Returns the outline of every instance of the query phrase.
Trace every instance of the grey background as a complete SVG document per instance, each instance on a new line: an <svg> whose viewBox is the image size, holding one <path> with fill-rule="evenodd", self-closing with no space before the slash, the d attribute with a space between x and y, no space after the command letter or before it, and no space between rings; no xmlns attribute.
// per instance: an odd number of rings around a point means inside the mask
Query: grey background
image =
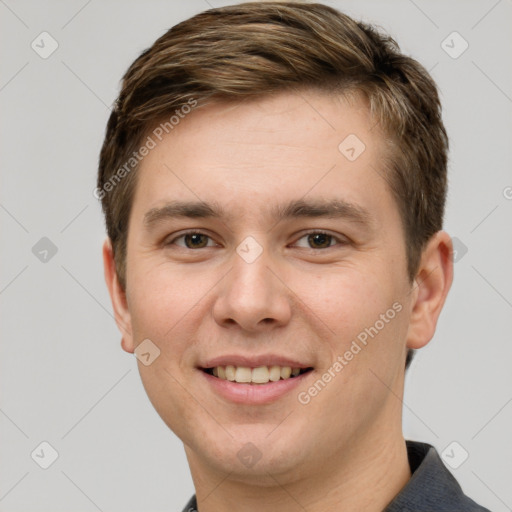
<svg viewBox="0 0 512 512"><path fill-rule="evenodd" d="M122 351L103 277L100 248L105 236L99 204L93 196L98 155L111 105L117 94L121 76L134 58L172 25L204 9L234 3L215 1L30 1L0 0L1 67L0 84L2 179L0 190L0 217L2 241L0 284L2 327L0 387L0 511L179 511L194 491L181 442L164 426L142 389L134 357ZM465 449L470 457L453 472L469 496L496 512L512 510L512 444L509 437L512 430L512 285L511 61L511 0L451 1L328 1L356 18L376 23L392 33L406 53L411 54L429 69L441 88L445 122L451 138L450 183L445 229L468 249L455 265L455 280L433 341L419 353L407 377L404 405L405 437L430 442L441 452L453 441L460 443L448 455L457 460ZM42 469L30 456L43 440L51 444L60 456L48 469ZM43 30L49 32L60 47L45 60L30 47ZM456 30L470 45L456 60L447 54L441 43ZM56 255L44 254L36 243L45 236L57 247ZM460 51L462 42L455 36L445 43Z"/></svg>

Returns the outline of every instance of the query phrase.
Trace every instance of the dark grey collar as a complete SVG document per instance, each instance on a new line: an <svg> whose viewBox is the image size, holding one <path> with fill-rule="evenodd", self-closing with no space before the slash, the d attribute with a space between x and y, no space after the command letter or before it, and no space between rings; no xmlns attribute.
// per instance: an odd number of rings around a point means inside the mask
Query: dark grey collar
<svg viewBox="0 0 512 512"><path fill-rule="evenodd" d="M406 441L409 463L411 468L412 476L405 486L386 508L383 512L424 512L428 511L443 512L490 512L489 510L478 505L464 494L459 484L443 463L434 447L429 444L411 441Z"/></svg>

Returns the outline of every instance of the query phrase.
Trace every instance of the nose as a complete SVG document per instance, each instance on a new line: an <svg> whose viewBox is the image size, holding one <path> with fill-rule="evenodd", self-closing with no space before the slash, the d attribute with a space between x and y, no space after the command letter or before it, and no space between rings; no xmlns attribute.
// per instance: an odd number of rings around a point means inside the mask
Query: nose
<svg viewBox="0 0 512 512"><path fill-rule="evenodd" d="M216 322L223 327L238 325L240 329L249 332L261 332L285 325L290 321L291 313L291 293L276 271L272 269L272 262L266 250L254 261L250 262L235 254L233 268L222 281L218 290L218 295L213 307L213 316Z"/></svg>

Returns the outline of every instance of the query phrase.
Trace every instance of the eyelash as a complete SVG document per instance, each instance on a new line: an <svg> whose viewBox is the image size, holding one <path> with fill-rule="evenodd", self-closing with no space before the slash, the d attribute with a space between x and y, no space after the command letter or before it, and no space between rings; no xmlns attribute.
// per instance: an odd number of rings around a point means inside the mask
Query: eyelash
<svg viewBox="0 0 512 512"><path fill-rule="evenodd" d="M340 246L348 245L350 241L341 239L325 231L321 230L313 230L303 234L297 241L303 238L313 234L321 234L329 236L332 240L337 241ZM200 231L192 230L185 232L169 241L164 244L167 246L172 245L178 240L188 235L196 234L199 235L203 235L207 237L211 240L212 238L208 235ZM336 243L335 245L331 245L325 248L305 248L306 250L317 251L324 251L336 247ZM197 248L197 249L181 246L177 246L183 249L188 250L194 251L200 249L204 249L211 248L211 246Z"/></svg>

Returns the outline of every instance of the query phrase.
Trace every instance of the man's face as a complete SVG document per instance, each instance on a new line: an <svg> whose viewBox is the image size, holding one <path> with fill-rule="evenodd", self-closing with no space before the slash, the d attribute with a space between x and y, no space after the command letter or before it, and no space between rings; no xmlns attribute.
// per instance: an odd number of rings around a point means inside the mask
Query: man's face
<svg viewBox="0 0 512 512"><path fill-rule="evenodd" d="M127 250L127 321L131 336L125 336L124 347L131 351L148 338L161 352L148 367L139 361L140 375L151 402L168 426L183 440L191 465L198 464L251 479L268 474L308 473L349 455L360 444L380 443L400 429L400 409L407 335L413 295L406 271L406 249L398 208L383 177L386 157L383 139L363 101L347 101L318 93L280 95L243 104L216 104L191 112L142 161L131 214ZM221 216L179 216L164 208L175 202L194 202L223 211ZM306 207L291 209L288 216L279 216L291 202L325 206L334 201L351 205L328 217ZM233 375L227 366L246 367L235 372L238 380L280 378L266 383L232 382L221 377ZM287 367L303 369L299 375L286 380Z"/></svg>

